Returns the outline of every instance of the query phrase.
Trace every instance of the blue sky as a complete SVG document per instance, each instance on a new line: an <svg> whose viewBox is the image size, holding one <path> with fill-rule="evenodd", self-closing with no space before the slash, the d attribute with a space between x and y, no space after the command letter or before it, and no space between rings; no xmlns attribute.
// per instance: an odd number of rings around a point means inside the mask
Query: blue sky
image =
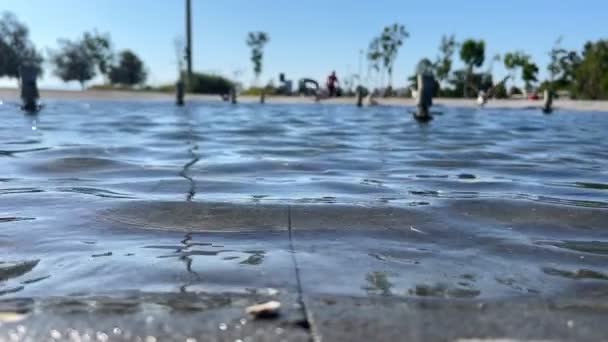
<svg viewBox="0 0 608 342"><path fill-rule="evenodd" d="M458 41L468 38L485 39L487 57L513 50L523 50L530 54L540 67L544 78L548 58L547 53L559 36L563 36L563 47L580 49L585 41L608 38L608 0L565 1L561 0L508 0L504 1L454 0L417 1L411 0L312 0L301 1L257 0L192 0L193 6L194 68L231 77L237 72L241 81L248 84L253 78L245 36L250 31L267 31L271 39L265 50L263 80L277 79L278 72L285 72L288 78L312 77L321 80L334 68L340 76L359 72L359 50L367 48L369 42L386 25L396 22L404 24L411 35L400 50L394 73L394 83L398 86L405 85L418 60L424 57L435 59L442 34L455 34ZM58 38L76 39L83 31L96 29L111 34L116 50L129 48L141 56L149 70L149 84L173 82L177 73L173 41L184 34L184 0L0 0L0 11L11 11L30 28L31 37L38 48L44 51L56 47ZM46 74L40 86L56 88L77 88L76 84L66 85L51 75L51 66L46 66ZM496 77L505 74L501 62L493 67ZM14 81L0 79L0 86L15 85ZM368 70L364 59L362 70Z"/></svg>

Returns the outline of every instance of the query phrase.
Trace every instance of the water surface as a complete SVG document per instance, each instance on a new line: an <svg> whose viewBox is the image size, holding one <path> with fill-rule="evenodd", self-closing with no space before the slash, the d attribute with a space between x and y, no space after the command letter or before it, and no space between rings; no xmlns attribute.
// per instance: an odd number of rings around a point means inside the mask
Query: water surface
<svg viewBox="0 0 608 342"><path fill-rule="evenodd" d="M78 294L123 293L130 291L172 293L179 292L244 293L265 287L312 294L450 298L498 298L513 296L608 296L608 113L558 111L548 116L534 110L435 108L441 114L424 126L413 121L406 107L374 107L359 109L352 106L191 103L180 109L167 102L50 101L38 116L25 116L11 104L0 105L3 126L0 136L0 298L61 296Z"/></svg>

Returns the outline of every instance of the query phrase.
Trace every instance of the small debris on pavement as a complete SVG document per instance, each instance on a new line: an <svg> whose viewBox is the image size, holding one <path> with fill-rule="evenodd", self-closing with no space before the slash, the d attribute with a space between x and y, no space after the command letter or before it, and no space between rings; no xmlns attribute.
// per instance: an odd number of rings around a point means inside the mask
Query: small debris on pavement
<svg viewBox="0 0 608 342"><path fill-rule="evenodd" d="M269 301L264 303L253 305L246 308L246 312L256 318L273 318L278 316L281 305L281 303L277 301Z"/></svg>

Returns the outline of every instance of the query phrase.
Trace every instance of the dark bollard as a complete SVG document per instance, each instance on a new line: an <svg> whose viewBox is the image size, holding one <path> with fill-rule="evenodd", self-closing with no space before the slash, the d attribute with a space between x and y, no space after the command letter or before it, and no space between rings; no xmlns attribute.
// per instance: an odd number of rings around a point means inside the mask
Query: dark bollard
<svg viewBox="0 0 608 342"><path fill-rule="evenodd" d="M237 98L236 89L233 87L230 92L231 103L233 104L237 104Z"/></svg>
<svg viewBox="0 0 608 342"><path fill-rule="evenodd" d="M35 112L39 110L38 100L39 98L39 92L37 86L37 81L38 71L36 68L29 66L21 66L20 69L21 84L21 88L22 110L29 112Z"/></svg>
<svg viewBox="0 0 608 342"><path fill-rule="evenodd" d="M362 107L363 105L363 94L362 87L360 86L358 87L357 88L357 107Z"/></svg>
<svg viewBox="0 0 608 342"><path fill-rule="evenodd" d="M547 89L544 92L544 100L543 113L548 114L552 113L553 109L552 107L553 101L553 93L551 90Z"/></svg>
<svg viewBox="0 0 608 342"><path fill-rule="evenodd" d="M265 102L265 90L262 90L260 96L260 104L264 104Z"/></svg>
<svg viewBox="0 0 608 342"><path fill-rule="evenodd" d="M176 105L179 106L183 106L184 104L184 84L181 80L176 83Z"/></svg>
<svg viewBox="0 0 608 342"><path fill-rule="evenodd" d="M417 109L414 114L414 118L418 121L423 122L427 122L433 119L429 110L432 105L432 99L435 83L433 75L424 75L418 74L418 98Z"/></svg>

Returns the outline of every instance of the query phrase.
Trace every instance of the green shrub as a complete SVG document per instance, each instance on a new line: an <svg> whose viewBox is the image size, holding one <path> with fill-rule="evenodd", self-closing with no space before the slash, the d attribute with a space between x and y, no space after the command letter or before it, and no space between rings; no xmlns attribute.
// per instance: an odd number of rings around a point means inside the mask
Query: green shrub
<svg viewBox="0 0 608 342"><path fill-rule="evenodd" d="M199 94L228 94L231 90L233 86L233 82L221 76L194 72L192 76L191 82L188 84L187 89L188 92ZM187 75L184 73L184 79L187 79Z"/></svg>

